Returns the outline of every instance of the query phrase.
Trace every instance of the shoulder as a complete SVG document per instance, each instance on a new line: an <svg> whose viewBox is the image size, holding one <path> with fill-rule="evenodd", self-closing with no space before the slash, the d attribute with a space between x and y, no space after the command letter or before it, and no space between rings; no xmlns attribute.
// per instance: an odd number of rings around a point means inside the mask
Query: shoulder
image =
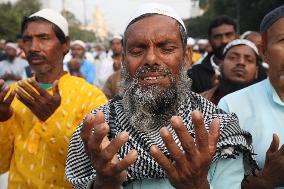
<svg viewBox="0 0 284 189"><path fill-rule="evenodd" d="M267 83L267 79L250 86L225 96L220 100L220 104L224 103L225 102L230 104L234 104L240 105L245 102L247 101L251 101L250 102L255 100L259 98L256 97L263 95L264 93L264 85L266 81Z"/></svg>

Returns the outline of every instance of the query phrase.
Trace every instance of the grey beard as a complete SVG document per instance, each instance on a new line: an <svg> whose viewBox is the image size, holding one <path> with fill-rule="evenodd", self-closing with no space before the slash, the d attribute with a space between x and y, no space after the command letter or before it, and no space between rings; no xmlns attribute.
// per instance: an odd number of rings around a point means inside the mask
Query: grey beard
<svg viewBox="0 0 284 189"><path fill-rule="evenodd" d="M123 103L125 111L129 118L130 124L137 129L143 132L148 133L154 130L157 131L162 127L170 124L170 118L178 113L178 109L186 97L186 95L190 90L191 84L191 80L187 76L185 71L181 71L180 78L178 82L171 73L169 73L172 83L169 88L163 89L156 85L152 85L142 88L138 84L138 76L131 77L131 76L124 66L122 69L122 89Z"/></svg>

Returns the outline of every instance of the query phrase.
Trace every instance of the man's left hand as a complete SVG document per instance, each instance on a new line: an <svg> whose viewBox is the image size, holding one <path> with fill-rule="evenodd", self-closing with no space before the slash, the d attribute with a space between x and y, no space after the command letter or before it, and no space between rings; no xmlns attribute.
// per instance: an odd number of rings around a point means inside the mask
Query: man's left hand
<svg viewBox="0 0 284 189"><path fill-rule="evenodd" d="M40 86L40 84L33 79L28 79L28 83L34 88L32 88L27 84L22 81L18 82L19 86L21 86L15 89L17 95L15 96L24 104L42 121L44 121L48 119L55 111L60 105L61 103L61 98L58 87L58 81L53 82L53 95L49 94L45 89Z"/></svg>
<svg viewBox="0 0 284 189"><path fill-rule="evenodd" d="M172 127L176 133L181 143L182 149L180 149L174 140L168 129L164 127L160 130L160 134L168 150L174 161L173 162L168 159L156 145L152 146L150 150L151 150L151 154L157 162L166 172L168 176L170 182L175 188L180 189L209 189L209 184L207 180L207 177L212 158L215 153L220 133L219 124L219 120L215 119L212 121L209 134L204 126L204 121L202 115L199 111L194 111L192 114L192 120L194 125L195 135L195 142L184 125L182 119L177 116L171 117L171 123Z"/></svg>

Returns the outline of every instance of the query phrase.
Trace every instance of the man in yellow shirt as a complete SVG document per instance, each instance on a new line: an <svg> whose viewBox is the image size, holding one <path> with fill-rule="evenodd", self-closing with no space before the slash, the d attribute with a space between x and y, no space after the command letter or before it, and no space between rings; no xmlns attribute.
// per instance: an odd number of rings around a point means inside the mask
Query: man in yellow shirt
<svg viewBox="0 0 284 189"><path fill-rule="evenodd" d="M74 77L63 71L63 57L68 52L69 48L68 25L66 19L58 13L48 9L44 9L24 19L22 26L22 30L24 46L24 50L30 65L35 73L35 77L24 81L21 81L9 88L3 88L4 81L0 79L0 174L9 171L9 183L8 187L12 189L22 188L53 188L57 189L62 188L72 188L65 178L65 164L69 140L75 129L89 111L106 103L106 97L101 91L80 78Z"/></svg>

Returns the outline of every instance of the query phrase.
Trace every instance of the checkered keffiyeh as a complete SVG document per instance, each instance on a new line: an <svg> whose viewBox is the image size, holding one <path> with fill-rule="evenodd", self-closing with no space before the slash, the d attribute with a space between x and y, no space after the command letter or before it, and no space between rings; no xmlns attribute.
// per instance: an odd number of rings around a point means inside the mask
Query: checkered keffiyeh
<svg viewBox="0 0 284 189"><path fill-rule="evenodd" d="M151 156L149 150L152 144L157 145L163 152L166 156L170 158L170 155L161 138L157 129L153 129L146 133L141 132L130 125L128 117L124 110L122 98L117 96L106 105L92 111L92 114L96 114L96 112L100 111L104 113L106 121L110 127L109 139L111 140L115 138L120 132L125 131L129 132L129 141L122 147L118 153L118 158L123 159L130 150L135 149L139 155L138 159L132 166L128 168L128 180L125 184L132 182L134 180L139 180L147 178L166 178L167 176L165 172ZM251 135L240 128L238 124L238 120L235 114L228 114L218 108L212 103L208 101L196 93L190 92L182 106L179 107L178 111L178 115L182 117L183 121L189 132L194 138L194 130L190 114L194 110L202 111L206 128L208 131L213 118L220 118L220 130L221 132L219 141L217 145L217 150L213 158L213 162L217 161L221 159L233 158L240 153L243 153L246 174L250 174L257 167L251 145ZM67 161L66 174L67 178L77 189L86 188L88 184L94 180L96 172L92 166L91 162L84 150L84 145L80 137L80 131L83 125L80 125L74 133L70 143ZM168 128L178 145L180 145L179 139L169 124Z"/></svg>

